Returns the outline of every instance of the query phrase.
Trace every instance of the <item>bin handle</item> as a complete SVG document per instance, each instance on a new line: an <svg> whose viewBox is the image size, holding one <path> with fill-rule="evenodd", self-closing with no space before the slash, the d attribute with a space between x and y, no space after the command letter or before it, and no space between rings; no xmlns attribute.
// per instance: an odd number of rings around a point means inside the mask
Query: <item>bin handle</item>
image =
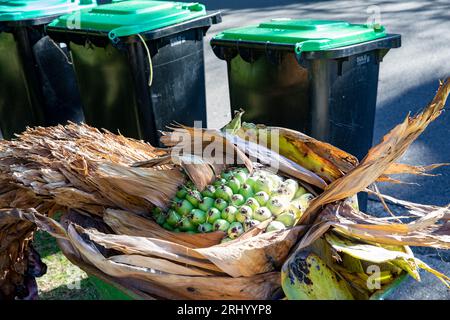
<svg viewBox="0 0 450 320"><path fill-rule="evenodd" d="M137 35L140 39L142 42L145 49L146 50L149 63L150 73L148 83L148 85L150 88L153 82L153 67L151 55L150 51L144 39L141 34L137 34Z"/></svg>

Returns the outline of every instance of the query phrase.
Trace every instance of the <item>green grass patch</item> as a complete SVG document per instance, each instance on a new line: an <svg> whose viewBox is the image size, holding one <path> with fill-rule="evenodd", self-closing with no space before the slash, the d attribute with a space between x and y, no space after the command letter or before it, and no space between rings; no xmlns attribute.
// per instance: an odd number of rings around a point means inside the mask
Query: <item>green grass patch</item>
<svg viewBox="0 0 450 320"><path fill-rule="evenodd" d="M43 262L48 266L47 273L42 277L37 279L39 290L39 298L42 300L99 300L100 296L96 288L88 278L87 274L79 268L71 263L60 251L55 239L44 232L38 230L34 242L34 247L41 255Z"/></svg>

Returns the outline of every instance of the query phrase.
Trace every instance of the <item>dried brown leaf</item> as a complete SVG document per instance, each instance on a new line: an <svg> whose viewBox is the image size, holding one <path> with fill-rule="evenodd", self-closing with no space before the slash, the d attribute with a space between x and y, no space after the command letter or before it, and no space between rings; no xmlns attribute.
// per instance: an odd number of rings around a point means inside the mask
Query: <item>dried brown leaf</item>
<svg viewBox="0 0 450 320"><path fill-rule="evenodd" d="M430 123L440 115L445 105L446 100L450 92L450 78L440 86L436 95L430 104L420 113L413 117L407 117L404 122L398 125L387 134L383 138L381 143L370 149L368 155L364 158L360 164L343 177L336 180L328 186L326 190L318 197L312 201L310 206L300 220L299 224L309 224L313 222L317 216L319 210L323 205L347 198L363 190L378 179L396 160L401 157L409 146L426 128Z"/></svg>
<svg viewBox="0 0 450 320"><path fill-rule="evenodd" d="M215 232L204 234L192 234L171 232L163 228L150 219L141 217L133 213L121 210L107 209L104 214L103 219L117 234L153 238L162 239L180 244L190 248L201 248L208 247L219 244L225 235L223 232Z"/></svg>
<svg viewBox="0 0 450 320"><path fill-rule="evenodd" d="M385 175L398 174L408 174L428 176L435 176L432 174L427 173L427 172L443 166L447 166L450 165L450 163L443 163L435 164L424 166L415 166L406 164L396 163L392 163L384 173Z"/></svg>

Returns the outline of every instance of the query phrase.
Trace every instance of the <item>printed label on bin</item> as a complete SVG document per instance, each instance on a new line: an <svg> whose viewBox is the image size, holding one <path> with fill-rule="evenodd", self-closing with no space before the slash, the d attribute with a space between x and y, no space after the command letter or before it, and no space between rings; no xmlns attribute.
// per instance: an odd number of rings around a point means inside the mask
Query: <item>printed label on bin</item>
<svg viewBox="0 0 450 320"><path fill-rule="evenodd" d="M358 66L361 65L362 65L366 64L370 62L370 56L365 54L365 55L360 56L356 57L356 61Z"/></svg>

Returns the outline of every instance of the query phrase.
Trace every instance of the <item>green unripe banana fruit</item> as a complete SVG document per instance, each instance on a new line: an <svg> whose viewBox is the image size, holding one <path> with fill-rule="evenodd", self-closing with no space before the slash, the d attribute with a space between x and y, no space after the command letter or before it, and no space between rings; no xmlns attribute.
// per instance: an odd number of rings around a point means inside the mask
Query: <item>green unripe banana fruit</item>
<svg viewBox="0 0 450 320"><path fill-rule="evenodd" d="M221 218L221 212L216 208L212 208L208 210L207 215L207 222L212 224L216 221Z"/></svg>
<svg viewBox="0 0 450 320"><path fill-rule="evenodd" d="M217 180L213 182L213 186L216 188L220 187L221 185L225 185L227 181L226 179L220 178L222 179L217 179Z"/></svg>
<svg viewBox="0 0 450 320"><path fill-rule="evenodd" d="M169 210L168 215L166 221L169 225L173 227L177 225L181 220L182 217L174 210Z"/></svg>
<svg viewBox="0 0 450 320"><path fill-rule="evenodd" d="M241 183L239 184L244 184L246 182L247 178L247 173L243 170L238 169L234 174L234 178L235 178Z"/></svg>
<svg viewBox="0 0 450 320"><path fill-rule="evenodd" d="M223 219L219 219L215 221L213 225L213 229L216 231L220 231L227 232L230 226L230 223L227 221Z"/></svg>
<svg viewBox="0 0 450 320"><path fill-rule="evenodd" d="M185 216L189 214L194 207L188 200L182 200L181 202L177 203L175 209L180 215Z"/></svg>
<svg viewBox="0 0 450 320"><path fill-rule="evenodd" d="M216 198L220 198L228 202L229 202L232 196L233 196L233 192L231 188L226 185L221 185L221 186L217 188L215 192L215 196Z"/></svg>
<svg viewBox="0 0 450 320"><path fill-rule="evenodd" d="M279 231L284 230L286 229L285 225L281 222L277 221L271 221L267 227L266 230L266 232Z"/></svg>
<svg viewBox="0 0 450 320"><path fill-rule="evenodd" d="M242 184L240 189L239 190L239 194L241 194L246 200L254 195L254 191L252 187L252 186L248 185L250 184L245 183L243 184Z"/></svg>
<svg viewBox="0 0 450 320"><path fill-rule="evenodd" d="M198 226L198 231L202 233L207 233L213 231L213 225L210 223L203 223Z"/></svg>
<svg viewBox="0 0 450 320"><path fill-rule="evenodd" d="M273 181L266 177L261 177L257 179L254 186L254 190L257 192L263 191L267 193L267 194L271 194L272 190L276 189L274 187Z"/></svg>
<svg viewBox="0 0 450 320"><path fill-rule="evenodd" d="M185 232L192 231L196 231L197 229L197 227L192 222L189 218L185 217L183 217L179 224L177 226L180 230Z"/></svg>
<svg viewBox="0 0 450 320"><path fill-rule="evenodd" d="M267 203L266 206L272 213L273 214L277 216L283 212L288 208L288 202L285 201L285 199L276 197L275 198L271 198Z"/></svg>
<svg viewBox="0 0 450 320"><path fill-rule="evenodd" d="M216 199L214 203L214 207L221 211L225 209L228 205L228 203L224 200L220 198Z"/></svg>
<svg viewBox="0 0 450 320"><path fill-rule="evenodd" d="M231 223L229 228L228 231L228 237L232 239L235 239L241 235L244 231L243 225L239 222L234 222L232 223Z"/></svg>
<svg viewBox="0 0 450 320"><path fill-rule="evenodd" d="M199 202L198 207L199 209L206 212L213 207L215 201L213 198L207 197L205 197Z"/></svg>
<svg viewBox="0 0 450 320"><path fill-rule="evenodd" d="M285 212L281 214L274 220L282 223L287 227L291 227L294 225L296 218L294 214L290 212Z"/></svg>
<svg viewBox="0 0 450 320"><path fill-rule="evenodd" d="M221 218L231 223L235 222L236 218L236 213L237 215L238 210L236 207L232 206L228 206L223 210L221 214Z"/></svg>
<svg viewBox="0 0 450 320"><path fill-rule="evenodd" d="M245 203L245 199L243 195L239 194L234 194L231 198L230 202L232 206L238 207L244 204Z"/></svg>
<svg viewBox="0 0 450 320"><path fill-rule="evenodd" d="M270 211L267 207L259 207L253 214L253 219L257 220L261 222L265 221L271 218L272 216L272 215Z"/></svg>
<svg viewBox="0 0 450 320"><path fill-rule="evenodd" d="M249 207L254 211L256 211L260 206L260 205L256 199L252 197L250 197L250 199L249 197L245 203L245 205Z"/></svg>
<svg viewBox="0 0 450 320"><path fill-rule="evenodd" d="M254 196L254 197L258 202L260 205L261 206L265 206L267 202L268 202L270 198L269 194L263 191L259 192L257 192Z"/></svg>
<svg viewBox="0 0 450 320"><path fill-rule="evenodd" d="M204 190L201 193L203 197L207 197L214 198L214 194L216 189L213 185L210 185L206 186Z"/></svg>
<svg viewBox="0 0 450 320"><path fill-rule="evenodd" d="M200 192L196 190L192 190L188 191L185 197L193 206L197 207L199 203L202 199L202 196Z"/></svg>
<svg viewBox="0 0 450 320"><path fill-rule="evenodd" d="M187 191L185 187L183 186L177 191L176 196L176 197L180 199L184 199L187 194Z"/></svg>
<svg viewBox="0 0 450 320"><path fill-rule="evenodd" d="M243 223L247 220L251 219L252 217L253 211L249 206L245 206L240 207L236 215L236 220L241 223Z"/></svg>
<svg viewBox="0 0 450 320"><path fill-rule="evenodd" d="M195 225L199 225L205 223L207 219L207 213L199 209L193 209L190 214L189 217L191 220Z"/></svg>
<svg viewBox="0 0 450 320"><path fill-rule="evenodd" d="M245 232L249 231L251 229L256 226L260 223L260 221L253 219L249 219L251 220L246 220L244 223L244 228Z"/></svg>
<svg viewBox="0 0 450 320"><path fill-rule="evenodd" d="M226 185L232 190L234 194L238 193L239 190L241 186L241 182L235 177L234 177L230 179Z"/></svg>

